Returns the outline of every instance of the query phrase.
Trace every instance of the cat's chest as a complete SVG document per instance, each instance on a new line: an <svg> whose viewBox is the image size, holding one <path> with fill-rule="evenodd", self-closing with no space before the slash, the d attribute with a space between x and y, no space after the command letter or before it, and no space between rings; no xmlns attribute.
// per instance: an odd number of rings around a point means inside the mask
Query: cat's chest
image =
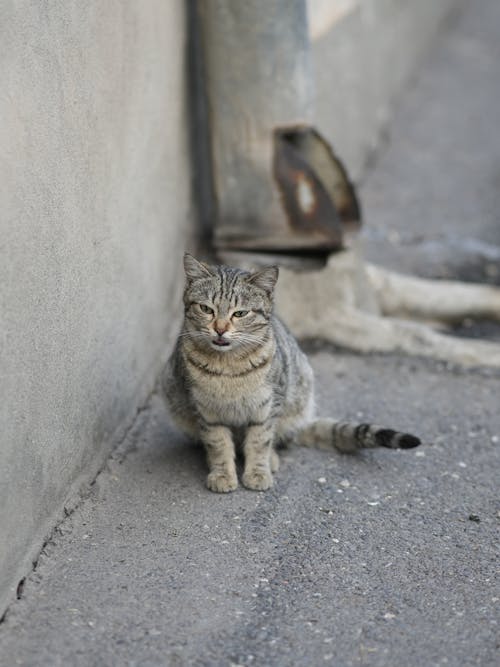
<svg viewBox="0 0 500 667"><path fill-rule="evenodd" d="M242 425L252 422L265 420L269 416L272 394L272 389L263 368L238 377L222 376L211 375L200 371L196 380L191 387L191 391L194 402L199 412L206 420L235 426Z"/></svg>

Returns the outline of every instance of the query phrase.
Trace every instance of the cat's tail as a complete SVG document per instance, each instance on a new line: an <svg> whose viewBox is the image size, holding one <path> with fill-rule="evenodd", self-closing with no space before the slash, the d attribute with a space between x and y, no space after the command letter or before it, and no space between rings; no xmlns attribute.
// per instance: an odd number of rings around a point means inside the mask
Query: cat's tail
<svg viewBox="0 0 500 667"><path fill-rule="evenodd" d="M361 449L380 447L396 449L408 449L413 448L421 444L420 439L413 435L366 423L355 423L336 421L332 419L322 418L313 421L299 429L295 434L293 439L297 444L313 448L328 449L334 448L344 453L353 453Z"/></svg>

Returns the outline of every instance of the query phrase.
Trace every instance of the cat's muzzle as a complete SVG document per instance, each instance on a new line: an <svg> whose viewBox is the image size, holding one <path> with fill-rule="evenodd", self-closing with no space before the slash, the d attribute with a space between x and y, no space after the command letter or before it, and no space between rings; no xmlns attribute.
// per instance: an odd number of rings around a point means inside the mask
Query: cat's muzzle
<svg viewBox="0 0 500 667"><path fill-rule="evenodd" d="M231 345L231 341L227 339L222 336L217 336L216 338L212 339L212 344L217 347L227 347Z"/></svg>

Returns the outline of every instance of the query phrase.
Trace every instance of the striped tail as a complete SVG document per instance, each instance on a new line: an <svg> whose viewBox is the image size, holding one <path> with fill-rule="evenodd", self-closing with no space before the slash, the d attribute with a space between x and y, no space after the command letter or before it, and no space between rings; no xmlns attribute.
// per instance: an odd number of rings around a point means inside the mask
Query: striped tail
<svg viewBox="0 0 500 667"><path fill-rule="evenodd" d="M401 432L371 424L363 423L359 424L346 422L342 422L324 418L316 420L304 426L295 434L294 441L300 445L314 448L329 449L335 448L339 451L347 453L353 453L361 449L380 447L396 449L408 449L413 448L421 444L420 439L410 434Z"/></svg>

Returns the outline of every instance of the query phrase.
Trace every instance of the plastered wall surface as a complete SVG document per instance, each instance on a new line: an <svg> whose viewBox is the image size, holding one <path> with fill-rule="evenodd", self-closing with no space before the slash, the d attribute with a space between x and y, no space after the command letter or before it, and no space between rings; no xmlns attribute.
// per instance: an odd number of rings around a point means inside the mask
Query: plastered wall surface
<svg viewBox="0 0 500 667"><path fill-rule="evenodd" d="M182 0L138 2L55 0L49 3L3 2L0 11L0 268L0 371L2 388L0 406L0 612L14 593L17 581L27 570L60 514L67 495L76 492L79 481L90 481L152 387L162 359L166 354L178 321L176 310L181 283L179 259L191 227L185 86L185 20Z"/></svg>
<svg viewBox="0 0 500 667"><path fill-rule="evenodd" d="M411 78L451 11L460 4L461 0L418 0L307 0L315 85L315 123L345 162L350 172L357 178L362 174L367 160L380 142L381 131L387 128L393 106L398 95Z"/></svg>

